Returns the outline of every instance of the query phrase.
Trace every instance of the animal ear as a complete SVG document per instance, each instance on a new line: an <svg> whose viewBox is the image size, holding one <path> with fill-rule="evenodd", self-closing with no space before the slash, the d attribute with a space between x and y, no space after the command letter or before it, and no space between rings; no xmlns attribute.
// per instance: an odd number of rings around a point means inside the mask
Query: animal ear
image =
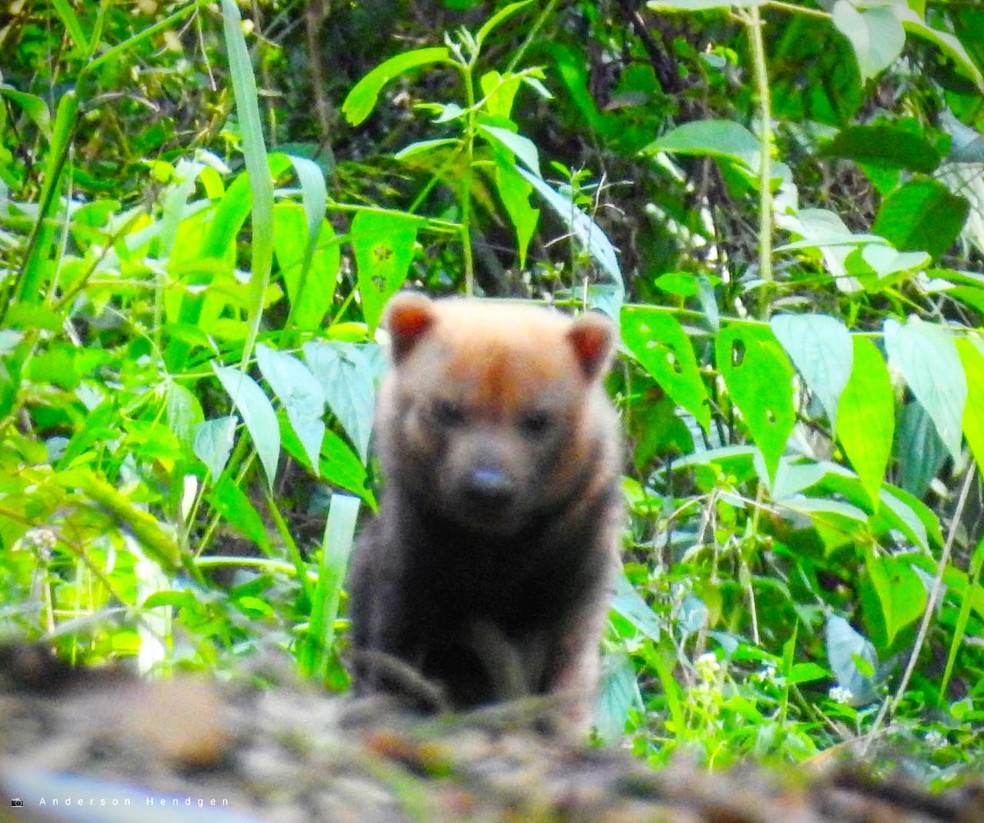
<svg viewBox="0 0 984 823"><path fill-rule="evenodd" d="M567 333L567 337L573 348L584 375L589 379L593 379L603 374L607 368L614 347L615 332L611 321L597 313L587 313L575 319Z"/></svg>
<svg viewBox="0 0 984 823"><path fill-rule="evenodd" d="M421 294L413 292L402 292L393 297L386 308L382 325L389 331L392 341L392 357L394 362L399 362L410 353L420 339L432 325L435 319L434 305L430 299Z"/></svg>

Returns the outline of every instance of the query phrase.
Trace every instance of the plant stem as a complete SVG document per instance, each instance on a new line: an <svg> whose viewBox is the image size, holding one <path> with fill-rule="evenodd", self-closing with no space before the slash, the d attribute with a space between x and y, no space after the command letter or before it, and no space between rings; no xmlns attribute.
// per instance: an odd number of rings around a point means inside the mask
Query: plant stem
<svg viewBox="0 0 984 823"><path fill-rule="evenodd" d="M758 6L752 6L743 20L748 31L753 65L755 90L759 103L760 124L759 135L760 146L759 191L759 264L760 276L765 284L762 293L759 315L763 321L768 320L770 309L771 285L774 280L771 258L772 253L773 207L771 191L771 147L772 141L771 118L771 100L763 35L763 25Z"/></svg>

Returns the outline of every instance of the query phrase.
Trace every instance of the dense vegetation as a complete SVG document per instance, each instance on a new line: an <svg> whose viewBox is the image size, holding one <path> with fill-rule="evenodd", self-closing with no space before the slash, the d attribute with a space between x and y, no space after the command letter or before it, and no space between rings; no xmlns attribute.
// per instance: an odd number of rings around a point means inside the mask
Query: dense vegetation
<svg viewBox="0 0 984 823"><path fill-rule="evenodd" d="M286 649L302 674L338 691L346 688L344 567L359 518L376 505L370 429L375 386L382 364L377 327L385 300L407 284L435 293L472 292L602 310L620 320L622 351L610 384L628 433L625 491L631 512L624 577L613 606L598 732L609 740L626 731L639 754L657 763L683 745L717 765L740 756L800 760L844 743L910 762L923 776L943 783L966 765L984 765L984 589L983 585L984 345L984 178L984 8L958 0L734 0L550 0L544 3L258 0L239 9L234 2L16 1L0 17L0 613L7 636L43 638L70 659L90 664L131 657L142 672L201 667L235 676L245 657Z"/></svg>

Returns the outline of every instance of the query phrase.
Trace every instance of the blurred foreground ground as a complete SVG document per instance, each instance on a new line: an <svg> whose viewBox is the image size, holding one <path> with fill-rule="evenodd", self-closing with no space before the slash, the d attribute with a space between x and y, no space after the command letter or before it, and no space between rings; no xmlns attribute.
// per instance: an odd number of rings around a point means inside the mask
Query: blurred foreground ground
<svg viewBox="0 0 984 823"><path fill-rule="evenodd" d="M712 774L683 762L657 773L619 749L597 749L550 739L522 728L521 709L503 708L462 717L425 720L403 714L380 701L346 701L299 688L258 689L207 684L188 678L147 684L120 673L74 673L33 650L0 653L0 822L79 821L246 823L453 821L564 821L602 823L884 823L984 823L984 780L936 796L902 783L868 781L860 770L839 766L822 773L751 768Z"/></svg>

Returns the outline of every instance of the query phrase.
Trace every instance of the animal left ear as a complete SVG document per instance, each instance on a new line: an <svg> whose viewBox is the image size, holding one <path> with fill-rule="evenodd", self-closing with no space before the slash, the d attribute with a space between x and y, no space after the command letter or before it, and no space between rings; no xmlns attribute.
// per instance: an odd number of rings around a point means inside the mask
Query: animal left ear
<svg viewBox="0 0 984 823"><path fill-rule="evenodd" d="M588 313L574 319L567 335L584 375L589 379L594 379L602 375L607 369L615 343L615 331L613 325L609 319L597 313Z"/></svg>

